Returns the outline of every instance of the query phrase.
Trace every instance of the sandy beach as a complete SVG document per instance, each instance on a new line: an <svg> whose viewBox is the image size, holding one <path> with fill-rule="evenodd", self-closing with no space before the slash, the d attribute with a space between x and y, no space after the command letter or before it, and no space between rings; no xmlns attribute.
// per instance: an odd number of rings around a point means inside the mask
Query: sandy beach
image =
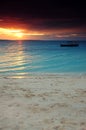
<svg viewBox="0 0 86 130"><path fill-rule="evenodd" d="M3 76L0 77L0 130L86 130L86 75L74 75L76 76L70 75L53 75L47 74L49 75L40 75L30 76L23 78L22 78Z"/></svg>

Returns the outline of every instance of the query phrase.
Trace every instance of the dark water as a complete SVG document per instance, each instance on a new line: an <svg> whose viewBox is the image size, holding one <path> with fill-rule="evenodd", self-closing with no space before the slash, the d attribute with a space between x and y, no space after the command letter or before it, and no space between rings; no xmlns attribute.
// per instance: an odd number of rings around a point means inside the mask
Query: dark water
<svg viewBox="0 0 86 130"><path fill-rule="evenodd" d="M78 47L60 47L60 45L63 41L4 41L0 41L0 74L3 75L27 75L30 73L86 73L86 42L84 41L78 41L79 45ZM63 42L65 43L67 43L67 41L66 41Z"/></svg>

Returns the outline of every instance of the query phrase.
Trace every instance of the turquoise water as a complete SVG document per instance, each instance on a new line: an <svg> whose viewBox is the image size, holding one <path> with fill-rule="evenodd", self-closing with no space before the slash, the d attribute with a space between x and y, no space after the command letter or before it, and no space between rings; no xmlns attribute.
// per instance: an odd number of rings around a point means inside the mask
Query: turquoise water
<svg viewBox="0 0 86 130"><path fill-rule="evenodd" d="M0 75L27 75L30 73L86 73L86 42L84 41L78 41L79 45L78 47L60 47L60 44L64 42L65 43L67 43L67 41L0 41Z"/></svg>

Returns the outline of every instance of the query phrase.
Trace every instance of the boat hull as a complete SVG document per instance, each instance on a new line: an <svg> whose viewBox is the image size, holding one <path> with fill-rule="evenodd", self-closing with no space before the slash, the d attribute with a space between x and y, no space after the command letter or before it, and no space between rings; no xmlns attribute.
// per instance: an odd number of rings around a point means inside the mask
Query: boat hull
<svg viewBox="0 0 86 130"><path fill-rule="evenodd" d="M64 47L78 47L80 45L78 44L62 44L59 46Z"/></svg>

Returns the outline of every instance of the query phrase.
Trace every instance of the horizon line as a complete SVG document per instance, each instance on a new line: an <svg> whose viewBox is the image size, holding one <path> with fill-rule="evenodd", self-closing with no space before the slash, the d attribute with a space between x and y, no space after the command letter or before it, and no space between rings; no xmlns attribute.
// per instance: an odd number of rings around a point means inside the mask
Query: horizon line
<svg viewBox="0 0 86 130"><path fill-rule="evenodd" d="M52 39L44 39L38 40L36 39L37 40L33 39L35 40L29 39L21 39L23 40L15 39L16 40L12 39L13 40L9 39L0 39L0 41L86 41L86 39L54 39L56 40Z"/></svg>

